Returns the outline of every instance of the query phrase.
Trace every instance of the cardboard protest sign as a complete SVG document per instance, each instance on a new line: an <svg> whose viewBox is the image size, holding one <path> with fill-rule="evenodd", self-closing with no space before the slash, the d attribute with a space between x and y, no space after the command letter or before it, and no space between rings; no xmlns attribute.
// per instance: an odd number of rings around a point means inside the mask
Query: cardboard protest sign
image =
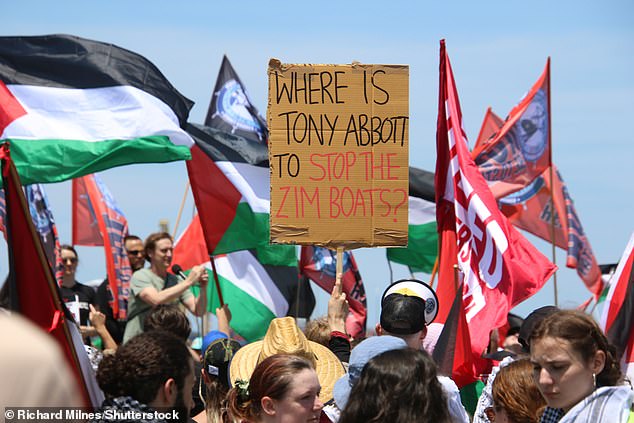
<svg viewBox="0 0 634 423"><path fill-rule="evenodd" d="M269 64L269 100L267 114L269 132L269 155L271 175L271 195L270 210L271 243L311 244L330 247L407 246L408 215L409 68L401 65L306 65L284 64L273 58Z"/></svg>

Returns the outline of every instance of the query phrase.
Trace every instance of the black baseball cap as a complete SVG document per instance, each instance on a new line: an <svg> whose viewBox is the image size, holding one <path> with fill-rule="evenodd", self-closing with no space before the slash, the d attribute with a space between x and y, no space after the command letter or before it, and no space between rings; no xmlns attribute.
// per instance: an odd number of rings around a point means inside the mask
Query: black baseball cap
<svg viewBox="0 0 634 423"><path fill-rule="evenodd" d="M389 286L383 294L382 298L381 307L380 324L384 330L390 333L402 335L412 334L420 331L427 325L433 322L438 312L438 299L432 288L427 284L419 280L413 279L404 279L396 282Z"/></svg>
<svg viewBox="0 0 634 423"><path fill-rule="evenodd" d="M530 337L533 331L538 325L542 321L547 317L555 312L559 311L559 308L555 306L550 305L548 306L544 306L534 310L526 317L522 323L519 331L518 340L525 352L530 352Z"/></svg>

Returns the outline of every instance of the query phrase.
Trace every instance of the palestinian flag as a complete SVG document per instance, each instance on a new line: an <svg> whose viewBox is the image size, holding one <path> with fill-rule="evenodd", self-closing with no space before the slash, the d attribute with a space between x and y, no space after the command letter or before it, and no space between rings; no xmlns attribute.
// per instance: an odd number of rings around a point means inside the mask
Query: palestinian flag
<svg viewBox="0 0 634 423"><path fill-rule="evenodd" d="M232 315L231 326L235 332L250 342L264 337L270 321L274 318L286 316L290 310L295 308L294 302L297 296L298 276L297 266L281 266L263 265L258 260L256 251L237 251L228 254L215 256L215 264L223 299L230 309ZM173 263L177 263L184 268L189 268L199 264L205 264L209 270L208 297L208 311L214 312L220 305L201 224L197 214L177 242L174 250Z"/></svg>
<svg viewBox="0 0 634 423"><path fill-rule="evenodd" d="M610 288L605 301L601 319L601 326L611 343L616 347L618 355L621 359L623 370L630 378L634 375L634 232L630 238L616 270L610 281Z"/></svg>
<svg viewBox="0 0 634 423"><path fill-rule="evenodd" d="M387 248L387 256L388 260L408 266L412 272L423 272L428 274L432 273L434 265L438 252L438 236L436 222L436 213L434 183L434 173L412 167L409 167L409 185L408 246L404 248Z"/></svg>
<svg viewBox="0 0 634 423"><path fill-rule="evenodd" d="M193 142L187 133L180 128L185 125L192 102L180 94L151 62L137 54L113 45L67 35L24 37L0 37L0 141L10 143L13 160L24 184L62 181L109 168L134 163L164 162L189 159Z"/></svg>
<svg viewBox="0 0 634 423"><path fill-rule="evenodd" d="M223 59L205 121L205 125L236 135L263 143L267 143L268 131L264 120L250 100L245 88L226 55Z"/></svg>
<svg viewBox="0 0 634 423"><path fill-rule="evenodd" d="M267 264L297 265L296 247L285 245L269 245L269 221L270 195L268 157L267 145L209 127L196 124L188 124L187 130L192 136L196 144L192 149L192 160L186 163L194 197L200 216L209 253L213 255L249 249L258 249L260 260Z"/></svg>

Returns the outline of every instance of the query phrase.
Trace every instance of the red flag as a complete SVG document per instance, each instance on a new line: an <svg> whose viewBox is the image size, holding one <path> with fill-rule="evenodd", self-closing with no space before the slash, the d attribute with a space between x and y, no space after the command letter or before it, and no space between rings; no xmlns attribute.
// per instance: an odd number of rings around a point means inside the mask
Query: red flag
<svg viewBox="0 0 634 423"><path fill-rule="evenodd" d="M124 239L128 234L127 220L116 204L108 189L98 176L91 174L73 180L73 245L104 246L109 287L113 299L109 303L115 317L121 320L127 319L127 304L129 293L129 285L132 273L128 257L124 247Z"/></svg>
<svg viewBox="0 0 634 423"><path fill-rule="evenodd" d="M548 59L544 72L526 96L511 111L500 131L493 137L479 145L473 152L473 156L496 198L500 197L518 190L527 185L546 170L551 162L550 131L550 59Z"/></svg>
<svg viewBox="0 0 634 423"><path fill-rule="evenodd" d="M495 137L504 124L504 120L497 115L492 111L491 107L489 107L486 112L483 122L474 147L474 151L477 150L491 139Z"/></svg>
<svg viewBox="0 0 634 423"><path fill-rule="evenodd" d="M542 174L521 190L506 196L498 200L501 211L513 225L529 232L547 241L552 242L552 235L551 226L554 212L554 225L555 245L567 251L567 267L576 269L579 276L591 292L598 298L603 288L600 270L573 204L566 186L557 169L553 164L552 172L554 177L551 184L550 169L545 170ZM552 199L554 199L554 211L552 205Z"/></svg>
<svg viewBox="0 0 634 423"><path fill-rule="evenodd" d="M203 231L198 213L196 214L189 225L176 242L173 254L173 263L177 263L184 269L190 269L197 265L203 264L210 261L210 259L205 242Z"/></svg>
<svg viewBox="0 0 634 423"><path fill-rule="evenodd" d="M453 302L452 302L441 333L434 348L432 356L438 365L440 373L446 375L450 375L459 388L468 385L476 380L476 376L479 372L475 369L474 358L471 349L469 330L466 319L463 306L462 295L456 294Z"/></svg>
<svg viewBox="0 0 634 423"><path fill-rule="evenodd" d="M579 276L597 299L603 288L601 273L591 248L589 241L586 237L566 186L554 163L551 171L555 177L552 184L550 179L551 172L549 168L520 190L498 199L498 203L502 212L515 226L527 231L547 241L552 242L552 222L554 218L554 225L555 245L567 251L567 259L566 266L570 268L576 268ZM497 133L505 123L489 108L483 122L479 137L472 153L475 161L479 147L491 139L486 133ZM555 205L553 217L552 198ZM486 179L486 172L482 172Z"/></svg>
<svg viewBox="0 0 634 423"><path fill-rule="evenodd" d="M629 368L634 366L634 242L634 232L630 238L616 270L610 281L610 288L606 298L601 320L601 326L611 342L617 349L618 354L622 359L624 371L631 377L634 370Z"/></svg>
<svg viewBox="0 0 634 423"><path fill-rule="evenodd" d="M367 308L365 289L355 260L351 251L344 251L342 285L342 290L345 294L350 306L350 313L346 322L346 331L355 338L364 337L366 328ZM300 272L309 278L330 294L334 286L336 277L336 252L327 248L310 246L302 246L300 262Z"/></svg>
<svg viewBox="0 0 634 423"><path fill-rule="evenodd" d="M8 283L11 304L13 308L48 333L58 342L74 372L86 404L91 402L80 367L79 359L75 350L64 309L52 271L45 255L41 240L37 234L27 207L27 203L21 188L21 183L9 153L6 143L0 151L0 158L2 158L2 176L6 200L6 229L10 269Z"/></svg>
<svg viewBox="0 0 634 423"><path fill-rule="evenodd" d="M445 42L441 40L440 59L440 83L437 137L437 159L435 179L438 228L441 240L438 290L440 305L439 317L444 321L457 289L453 268L456 263L464 276L463 301L470 333L472 349L478 356L486 348L491 330L504 324L509 309L538 291L557 268L513 228L499 210L491 192L469 153L466 136L462 127L460 105L449 60L445 53Z"/></svg>

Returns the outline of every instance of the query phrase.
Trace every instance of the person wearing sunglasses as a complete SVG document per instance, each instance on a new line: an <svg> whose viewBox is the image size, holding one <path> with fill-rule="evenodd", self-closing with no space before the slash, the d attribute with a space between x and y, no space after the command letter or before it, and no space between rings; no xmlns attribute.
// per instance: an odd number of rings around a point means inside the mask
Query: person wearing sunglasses
<svg viewBox="0 0 634 423"><path fill-rule="evenodd" d="M117 344L121 344L126 324L126 320L119 319L115 318L110 302L113 301L113 296L107 276L97 289L96 300L100 311L104 313L106 320L105 324L108 331ZM145 263L144 245L142 239L135 235L127 235L124 239L124 248L129 261L132 273L143 268Z"/></svg>
<svg viewBox="0 0 634 423"><path fill-rule="evenodd" d="M75 279L78 262L78 255L73 246L65 244L61 246L61 257L63 268L63 272L62 283L60 287L60 292L62 299L77 322L80 326L80 330L86 341L88 336L97 335L93 328L89 327L89 321L90 305L96 306L96 295L94 289L80 283Z"/></svg>

